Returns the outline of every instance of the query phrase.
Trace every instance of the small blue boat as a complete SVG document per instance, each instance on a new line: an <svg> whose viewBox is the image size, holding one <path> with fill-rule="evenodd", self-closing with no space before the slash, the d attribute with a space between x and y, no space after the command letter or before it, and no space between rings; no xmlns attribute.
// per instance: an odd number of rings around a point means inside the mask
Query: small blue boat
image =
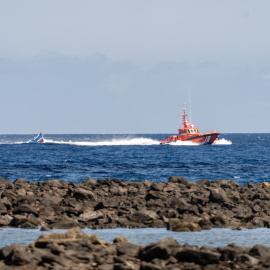
<svg viewBox="0 0 270 270"><path fill-rule="evenodd" d="M43 143L44 141L44 137L43 133L40 133L36 136L38 137L36 137L32 140L27 143Z"/></svg>

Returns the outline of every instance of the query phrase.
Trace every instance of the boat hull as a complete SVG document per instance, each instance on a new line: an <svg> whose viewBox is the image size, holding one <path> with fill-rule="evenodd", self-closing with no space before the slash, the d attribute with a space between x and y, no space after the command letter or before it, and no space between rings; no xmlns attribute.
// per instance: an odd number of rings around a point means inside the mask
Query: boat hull
<svg viewBox="0 0 270 270"><path fill-rule="evenodd" d="M42 140L36 141L33 140L28 142L29 143L44 143L44 142L43 138Z"/></svg>
<svg viewBox="0 0 270 270"><path fill-rule="evenodd" d="M175 142L180 141L187 141L196 143L201 144L211 144L215 142L218 138L220 134L221 133L215 132L208 132L210 133L201 134L186 136L171 136L165 140L160 141L160 144L166 144Z"/></svg>
<svg viewBox="0 0 270 270"><path fill-rule="evenodd" d="M186 141L190 141L201 144L211 144L215 142L218 138L220 134L221 133L211 133L207 134L204 134L190 138L187 138Z"/></svg>

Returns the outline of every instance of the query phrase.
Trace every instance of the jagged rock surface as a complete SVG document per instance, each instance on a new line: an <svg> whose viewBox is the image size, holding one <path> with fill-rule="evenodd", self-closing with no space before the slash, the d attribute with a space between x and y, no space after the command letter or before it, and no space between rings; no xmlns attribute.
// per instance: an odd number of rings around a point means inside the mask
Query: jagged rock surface
<svg viewBox="0 0 270 270"><path fill-rule="evenodd" d="M15 244L5 247L0 250L0 269L7 270L26 270L64 269L89 270L93 269L104 270L122 269L139 270L156 270L160 269L169 270L183 269L188 270L211 270L222 269L226 270L237 269L270 269L270 249L262 246L254 246L253 248L241 247L233 244L220 248L211 248L186 245L182 245L172 238L165 238L160 241L144 247L130 243L126 238L122 237L116 238L113 243L101 241L97 235L88 235L84 233L78 228L73 228L65 233L54 233L41 236L35 242L31 243L28 247L22 244Z"/></svg>
<svg viewBox="0 0 270 270"><path fill-rule="evenodd" d="M54 228L70 228L78 226L82 228L105 228L126 227L130 228L153 227L165 227L169 229L182 231L208 229L214 227L244 228L270 227L270 189L268 183L258 184L249 183L245 186L241 186L233 181L223 180L209 181L205 179L195 182L191 182L180 176L171 176L167 182L154 183L147 181L123 181L116 179L95 180L90 178L83 182L73 183L53 179L46 182L34 182L18 179L13 182L0 177L0 227L9 226L24 228L35 228L42 226L45 231Z"/></svg>

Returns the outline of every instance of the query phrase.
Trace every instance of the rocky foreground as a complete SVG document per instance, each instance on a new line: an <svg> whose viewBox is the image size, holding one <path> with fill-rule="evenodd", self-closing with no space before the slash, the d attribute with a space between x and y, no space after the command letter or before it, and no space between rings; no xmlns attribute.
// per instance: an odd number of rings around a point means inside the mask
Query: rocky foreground
<svg viewBox="0 0 270 270"><path fill-rule="evenodd" d="M215 227L228 227L236 229L262 227L270 227L270 185L266 183L256 185L249 183L244 187L233 181L219 180L210 182L206 179L195 182L190 182L184 178L172 175L167 182L155 183L147 181L123 181L116 179L95 180L90 178L83 182L77 183L71 183L54 179L46 182L34 182L18 179L13 182L6 179L0 178L0 226L4 227L37 228L41 226L44 231L54 228L61 228L66 229L74 227L87 228L105 228L126 227L130 228L153 227L166 227L171 230L180 231L198 231Z"/></svg>
<svg viewBox="0 0 270 270"><path fill-rule="evenodd" d="M123 237L116 238L113 243L101 241L96 235L88 235L84 233L78 228L74 228L65 233L54 233L41 236L36 242L31 243L28 247L22 244L15 244L5 247L0 250L0 269L7 270L16 269L21 270L66 269L75 270L79 269L118 270L175 270L179 269L192 270L206 269L211 270L222 269L226 270L235 269L270 269L270 249L262 246L255 246L252 248L240 247L233 244L220 248L211 248L186 245L182 245L172 238L166 238L156 243L143 247L130 243Z"/></svg>

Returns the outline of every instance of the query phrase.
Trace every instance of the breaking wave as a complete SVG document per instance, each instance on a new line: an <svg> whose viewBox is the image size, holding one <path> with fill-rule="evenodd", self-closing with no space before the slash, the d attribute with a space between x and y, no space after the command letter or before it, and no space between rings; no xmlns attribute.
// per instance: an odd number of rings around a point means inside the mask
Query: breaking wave
<svg viewBox="0 0 270 270"><path fill-rule="evenodd" d="M131 145L158 145L160 141L148 138L130 138L132 139L127 138L125 139L117 139L101 141L97 141L93 142L94 141L62 141L64 140L59 141L55 140L45 139L45 143L64 144L82 146L112 146Z"/></svg>

